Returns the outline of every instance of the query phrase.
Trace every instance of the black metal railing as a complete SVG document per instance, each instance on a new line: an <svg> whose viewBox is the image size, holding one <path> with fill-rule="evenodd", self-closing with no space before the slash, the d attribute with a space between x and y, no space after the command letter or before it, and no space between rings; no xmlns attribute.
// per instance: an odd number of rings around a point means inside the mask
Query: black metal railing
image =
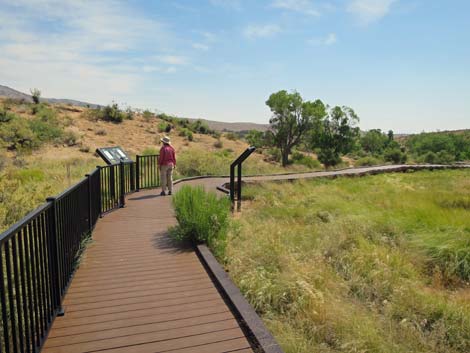
<svg viewBox="0 0 470 353"><path fill-rule="evenodd" d="M157 187L159 183L158 156L137 156L137 162L98 167L79 182L56 197L48 198L46 203L38 208L0 235L0 302L1 306L0 337L0 352L12 353L27 352L37 352L43 344L54 318L62 313L61 304L74 272L82 249L83 242L92 231L99 217L112 210L124 206L126 194L145 188Z"/></svg>
<svg viewBox="0 0 470 353"><path fill-rule="evenodd" d="M237 189L236 197L237 201L237 208L239 209L241 208L242 190L242 163L257 149L253 146L251 146L245 150L230 166L230 199L233 205L235 201L235 186ZM237 168L237 181L235 185L235 168Z"/></svg>
<svg viewBox="0 0 470 353"><path fill-rule="evenodd" d="M156 187L160 185L160 177L158 165L158 159L159 155L146 155L142 156L138 155L136 157L136 189L137 191L141 189L152 188Z"/></svg>

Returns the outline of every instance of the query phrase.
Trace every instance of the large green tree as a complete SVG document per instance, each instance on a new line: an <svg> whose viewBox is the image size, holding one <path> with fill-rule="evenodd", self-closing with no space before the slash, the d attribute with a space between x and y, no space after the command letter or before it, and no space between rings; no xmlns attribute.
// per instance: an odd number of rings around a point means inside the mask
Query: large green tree
<svg viewBox="0 0 470 353"><path fill-rule="evenodd" d="M288 164L288 159L293 147L299 144L306 135L314 126L319 124L326 114L326 108L321 100L311 101L304 101L298 92L294 92L290 93L284 90L272 94L266 102L273 114L270 120L272 138L275 145L280 149L282 165L285 166Z"/></svg>
<svg viewBox="0 0 470 353"><path fill-rule="evenodd" d="M356 126L359 120L354 110L348 107L342 107L336 106L328 111L327 117L323 119L318 129L313 130L310 136L310 143L313 148L319 149L318 156L319 161L323 163L327 167L337 165L341 160L341 155L348 153L352 150L359 133L359 128Z"/></svg>

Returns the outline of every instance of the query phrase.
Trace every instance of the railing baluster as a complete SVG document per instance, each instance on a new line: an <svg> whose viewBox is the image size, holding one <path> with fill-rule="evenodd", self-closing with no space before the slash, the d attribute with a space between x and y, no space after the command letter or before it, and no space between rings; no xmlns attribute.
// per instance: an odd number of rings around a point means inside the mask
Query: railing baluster
<svg viewBox="0 0 470 353"><path fill-rule="evenodd" d="M14 276L15 295L16 305L15 303L16 311L12 314L14 317L17 312L18 330L18 335L20 351L24 353L23 326L23 307L21 301L20 279L20 275L18 265L18 254L17 241L16 237L12 237L11 242L12 248L12 252L13 256L12 256Z"/></svg>
<svg viewBox="0 0 470 353"><path fill-rule="evenodd" d="M6 251L6 247L8 246L7 242L4 242L2 247L0 243L0 291L1 301L2 319L3 333L5 352L10 352L10 338L9 327L12 325L9 325L9 321L7 305L7 287L5 284L6 276L4 266L4 258L7 258L4 255L4 251Z"/></svg>
<svg viewBox="0 0 470 353"><path fill-rule="evenodd" d="M24 243L26 228L23 228L18 234L19 258L21 271L22 291L22 299L24 318L25 341L27 350L28 353L31 352L31 342L29 332L28 333L31 323L29 320L30 316L30 307L28 306L28 302L27 281L27 273L25 257L27 257L27 249Z"/></svg>
<svg viewBox="0 0 470 353"><path fill-rule="evenodd" d="M18 330L17 319L15 313L16 313L14 303L13 277L11 253L10 249L11 245L11 241L7 241L5 247L5 254L7 274L7 280L8 292L9 296L8 299L10 312L11 320L12 325L11 326L12 335L11 335L13 346L14 352L17 353L18 351L17 328Z"/></svg>

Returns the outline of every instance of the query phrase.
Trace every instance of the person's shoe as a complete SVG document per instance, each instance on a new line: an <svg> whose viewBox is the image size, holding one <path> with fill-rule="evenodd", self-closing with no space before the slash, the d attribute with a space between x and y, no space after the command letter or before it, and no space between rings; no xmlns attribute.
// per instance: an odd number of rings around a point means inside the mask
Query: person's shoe
<svg viewBox="0 0 470 353"><path fill-rule="evenodd" d="M160 194L160 196L166 196L166 194L163 190Z"/></svg>
<svg viewBox="0 0 470 353"><path fill-rule="evenodd" d="M168 195L172 195L172 192L170 191L169 190Z"/></svg>

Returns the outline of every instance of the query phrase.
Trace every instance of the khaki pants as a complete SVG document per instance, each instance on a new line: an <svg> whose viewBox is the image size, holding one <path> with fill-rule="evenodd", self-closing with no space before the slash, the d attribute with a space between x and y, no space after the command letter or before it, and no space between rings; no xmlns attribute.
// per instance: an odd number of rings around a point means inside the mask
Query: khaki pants
<svg viewBox="0 0 470 353"><path fill-rule="evenodd" d="M167 187L169 192L172 192L172 184L173 182L172 177L173 169L174 169L173 165L162 165L160 168L161 176L161 180L162 192L165 192Z"/></svg>

